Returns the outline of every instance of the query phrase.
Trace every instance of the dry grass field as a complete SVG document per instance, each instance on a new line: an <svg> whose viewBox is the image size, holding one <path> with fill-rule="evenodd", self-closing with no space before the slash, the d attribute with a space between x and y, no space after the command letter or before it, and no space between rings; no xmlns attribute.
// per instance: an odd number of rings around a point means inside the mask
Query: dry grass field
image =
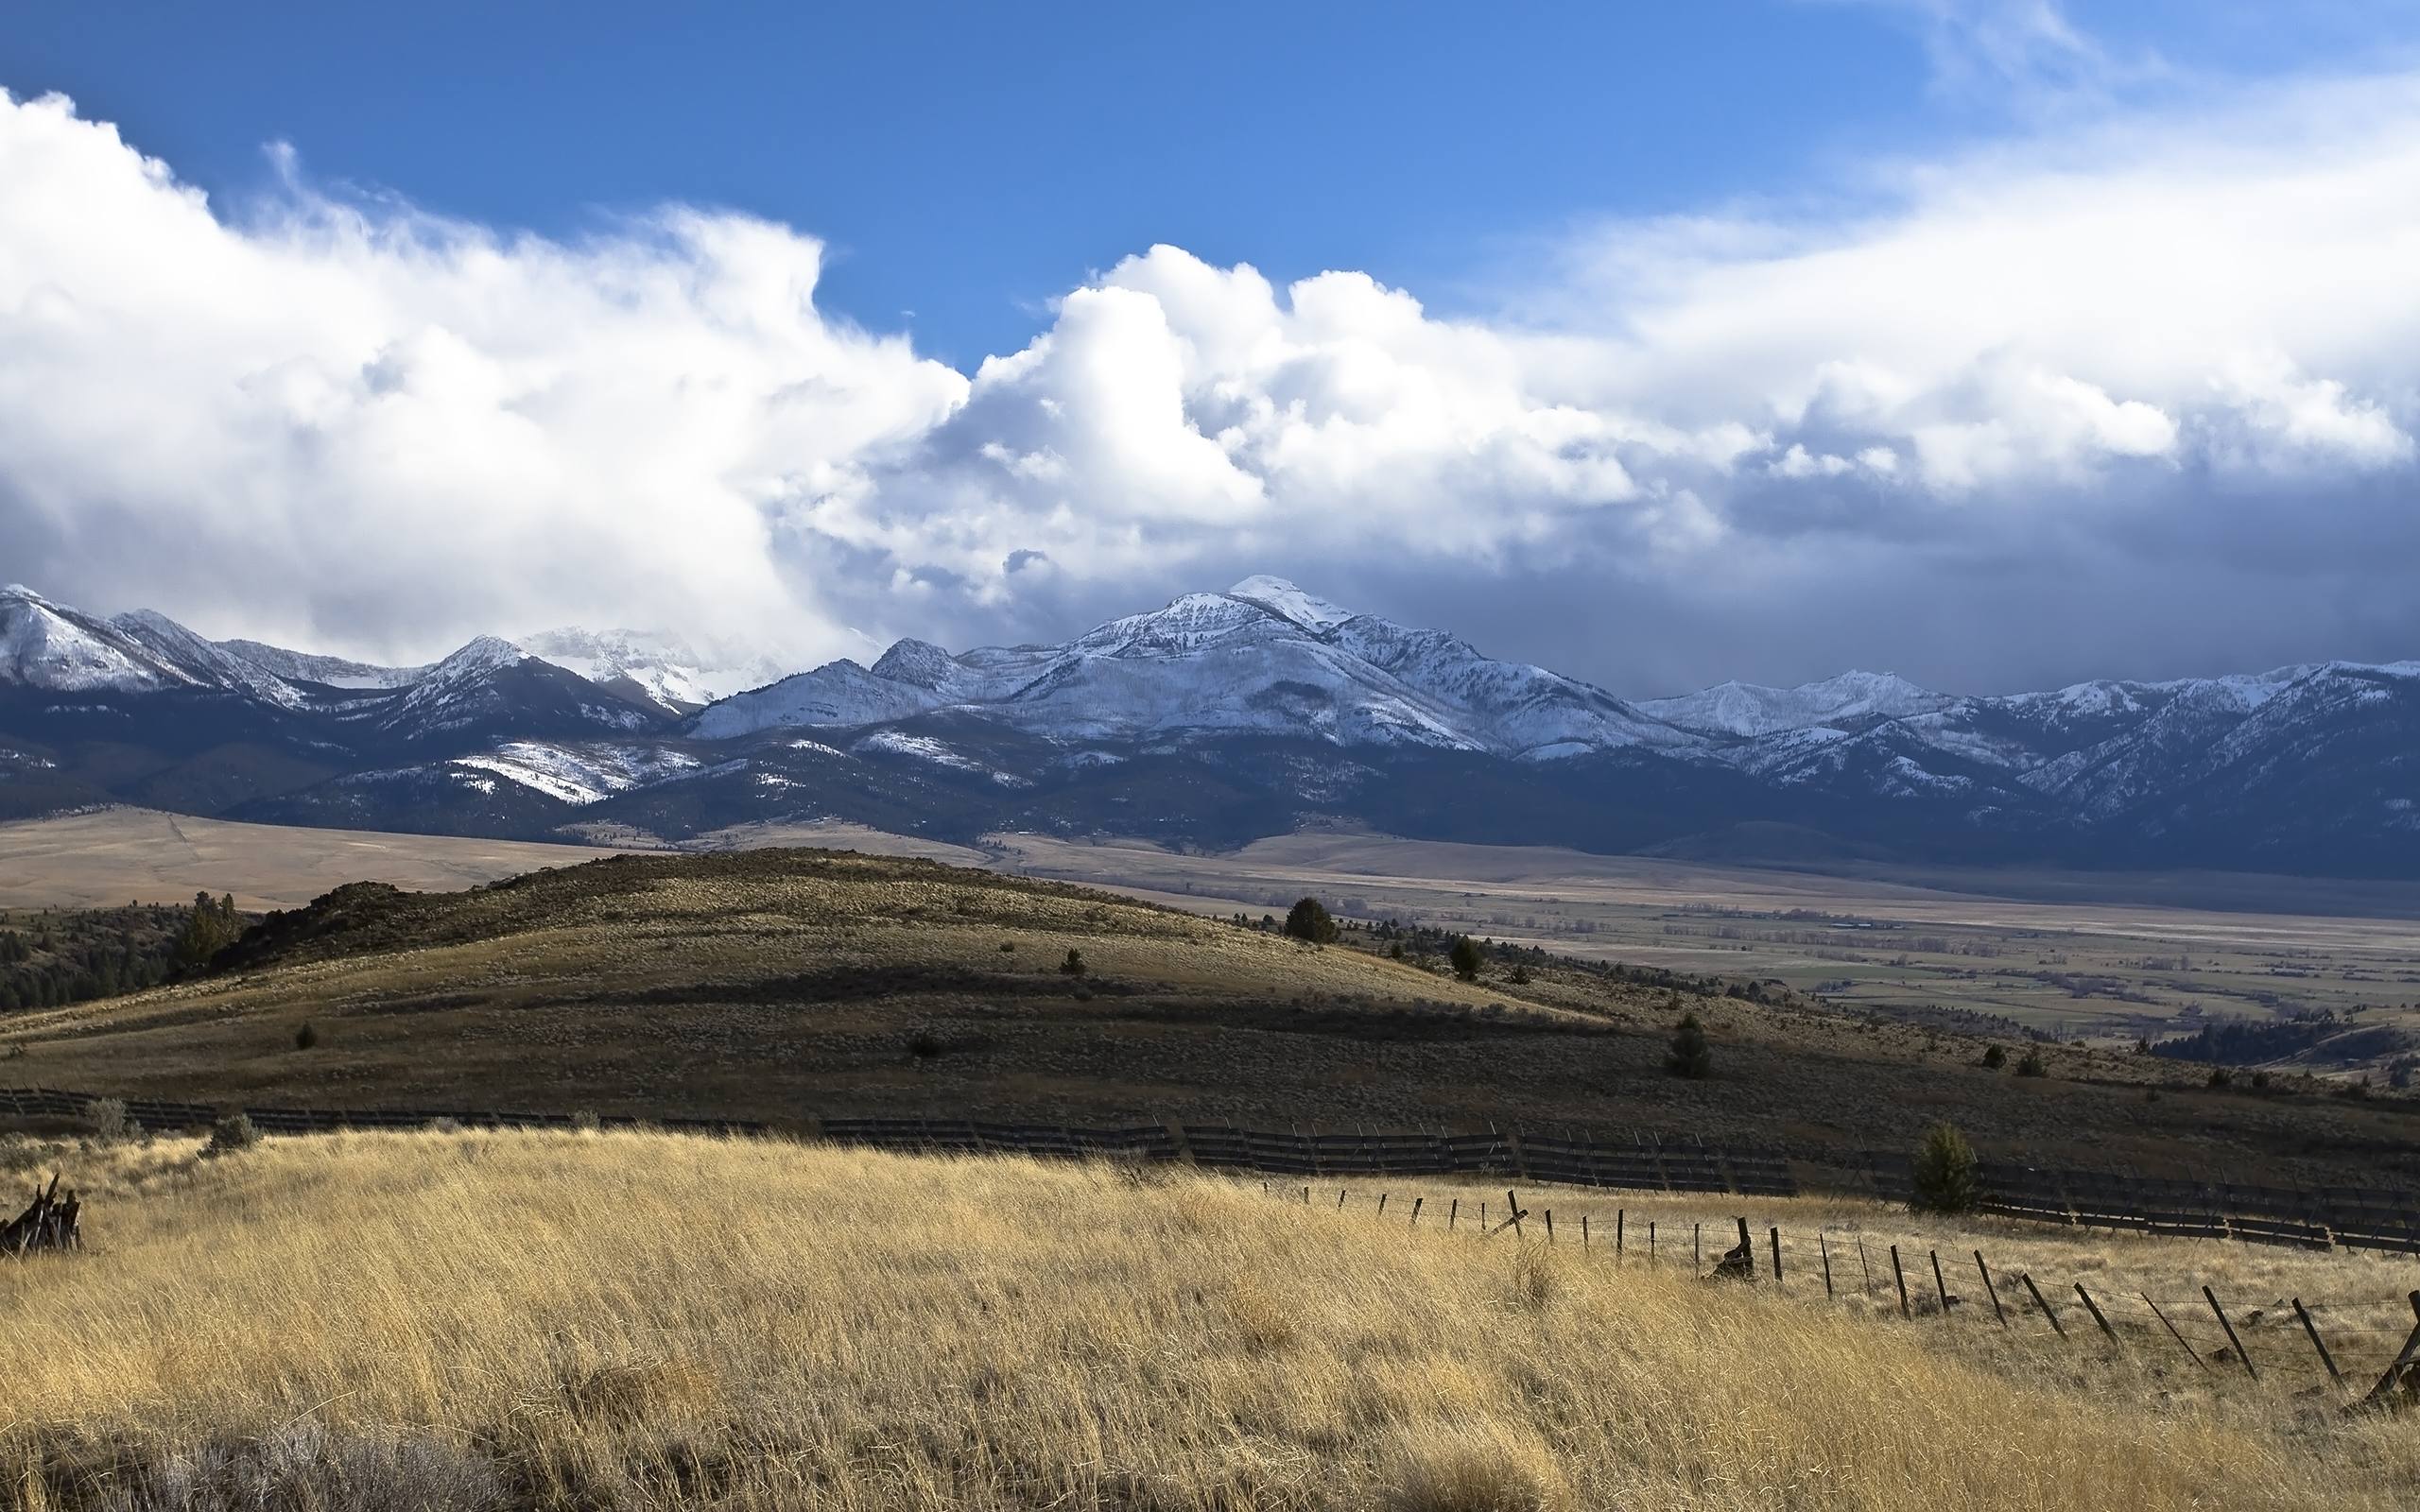
<svg viewBox="0 0 2420 1512"><path fill-rule="evenodd" d="M1596 959L1779 980L1841 1002L1907 1015L1943 1007L2002 1016L2017 1024L2118 1046L2225 1018L2267 1019L2304 1009L2360 1010L2360 1021L2420 1044L2420 888L2412 885L2194 873L2169 875L1874 868L1839 875L1525 848L1420 842L1370 834L1301 833L1258 841L1228 855L1180 854L1141 841L1081 842L1024 835L1001 836L1001 864L1026 873L1132 891L1180 907L1258 913L1313 890L1357 918L1392 918ZM2410 1048L2362 1056L2350 1069L2372 1069Z"/></svg>
<svg viewBox="0 0 2420 1512"><path fill-rule="evenodd" d="M349 888L254 936L237 965L197 982L0 1020L0 1074L9 1083L182 1101L736 1117L798 1124L842 1114L979 1116L1080 1124L1163 1120L1351 1129L1515 1125L1623 1135L1637 1129L1786 1144L1809 1158L1910 1146L1928 1122L1951 1116L1981 1148L2066 1165L2201 1175L2411 1184L2420 1174L2408 1099L2344 1100L2306 1091L2211 1091L2191 1068L2143 1057L2056 1048L2041 1078L1979 1067L1980 1040L1844 1016L1789 998L1685 997L1582 968L1539 966L1523 984L1495 967L1474 983L1353 948L1320 948L1119 896L933 863L818 851L752 850L700 856L627 856L454 894ZM1701 1013L1715 1041L1716 1075L1697 1082L1665 1073L1666 1041L1681 1005Z"/></svg>
<svg viewBox="0 0 2420 1512"><path fill-rule="evenodd" d="M1874 1316L1511 1237L1488 1241L1273 1200L1250 1183L1092 1165L890 1158L809 1146L636 1134L425 1134L277 1139L213 1160L176 1142L69 1154L70 1176L91 1193L87 1253L0 1265L1 1486L25 1509L838 1508L1358 1509L1418 1512L1652 1506L1991 1509L2400 1508L2420 1495L2420 1444L2408 1420L2342 1415L2327 1395L2012 1333Z"/></svg>

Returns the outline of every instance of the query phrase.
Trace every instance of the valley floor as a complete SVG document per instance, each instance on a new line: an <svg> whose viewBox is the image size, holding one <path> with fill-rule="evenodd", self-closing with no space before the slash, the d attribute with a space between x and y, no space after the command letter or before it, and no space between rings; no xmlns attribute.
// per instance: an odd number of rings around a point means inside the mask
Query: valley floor
<svg viewBox="0 0 2420 1512"><path fill-rule="evenodd" d="M0 1481L24 1507L607 1507L1539 1509L1628 1505L2005 1508L2403 1507L2420 1493L2420 1444L2405 1420L2344 1416L2297 1383L2261 1385L2014 1334L1854 1315L1765 1287L1719 1287L1564 1245L1408 1228L1266 1196L1256 1184L1114 1166L892 1158L785 1143L631 1134L421 1134L279 1140L210 1160L179 1142L68 1154L70 1179L88 1188L86 1254L0 1264L0 1379L10 1383Z"/></svg>

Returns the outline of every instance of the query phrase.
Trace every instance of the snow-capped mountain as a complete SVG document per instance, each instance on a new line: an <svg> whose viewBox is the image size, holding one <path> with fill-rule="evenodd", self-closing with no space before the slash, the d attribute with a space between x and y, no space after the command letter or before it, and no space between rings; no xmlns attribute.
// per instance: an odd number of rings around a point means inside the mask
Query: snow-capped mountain
<svg viewBox="0 0 2420 1512"><path fill-rule="evenodd" d="M717 700L780 679L784 670L770 659L720 649L706 655L680 638L664 633L624 629L599 632L565 627L521 638L517 644L530 654L597 684L646 698L670 712L689 714Z"/></svg>
<svg viewBox="0 0 2420 1512"><path fill-rule="evenodd" d="M207 685L201 678L173 662L116 625L49 601L22 585L0 586L0 683L60 692L148 693Z"/></svg>
<svg viewBox="0 0 2420 1512"><path fill-rule="evenodd" d="M2091 681L2046 692L1975 698L1859 671L1786 690L1737 683L1638 703L1538 666L1495 659L1452 634L1354 611L1275 577L1257 576L1105 623L1060 644L951 650L903 639L868 666L845 660L782 679L763 661L629 630L479 638L426 668L383 668L241 641L213 642L149 611L100 618L12 587L0 596L0 817L118 800L263 820L538 836L591 822L673 837L751 820L821 816L964 838L1005 828L1148 835L1224 844L1339 816L1409 835L1616 850L1689 848L1736 856L1752 836L1786 832L1800 852L1830 836L1844 853L2116 866L2200 866L2420 876L2420 663L2312 663L2256 674L2150 682Z"/></svg>
<svg viewBox="0 0 2420 1512"><path fill-rule="evenodd" d="M691 727L701 739L729 739L776 728L869 725L945 710L974 713L1040 736L1080 741L1145 741L1225 735L1310 739L1341 746L1414 747L1511 757L1547 758L1615 747L1685 747L1700 742L1603 691L1534 666L1494 661L1450 634L1404 627L1340 608L1278 578L1255 576L1220 593L1185 594L1159 610L1115 620L1058 646L987 647L956 656L922 641L901 641L870 668L843 660L716 704Z"/></svg>
<svg viewBox="0 0 2420 1512"><path fill-rule="evenodd" d="M234 639L210 643L220 650L288 683L307 682L343 690L389 690L409 686L429 672L433 664L403 667L366 663L337 657L298 652L254 641Z"/></svg>
<svg viewBox="0 0 2420 1512"><path fill-rule="evenodd" d="M1880 720L1935 712L1952 705L1957 699L1920 687L1893 674L1849 673L1783 690L1733 681L1689 695L1646 701L1637 706L1641 713L1670 725L1709 735L1750 738L1820 727L1855 728Z"/></svg>

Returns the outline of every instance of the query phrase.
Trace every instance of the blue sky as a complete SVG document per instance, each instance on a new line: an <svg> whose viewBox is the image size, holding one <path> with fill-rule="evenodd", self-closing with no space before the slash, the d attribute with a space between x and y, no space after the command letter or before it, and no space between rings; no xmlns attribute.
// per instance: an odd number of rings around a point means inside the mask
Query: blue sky
<svg viewBox="0 0 2420 1512"><path fill-rule="evenodd" d="M837 249L824 300L872 327L913 329L925 349L961 365L1025 343L1046 302L1092 271L1161 240L1288 280L1332 267L1363 268L1392 284L1460 289L1578 217L1671 211L1792 181L1834 152L1964 125L1961 104L1932 94L1919 29L1889 11L1792 5L1536 6L1507 26L1472 27L1467 6L712 6L713 26L672 21L674 7L440 4L406 8L148 6L138 26L118 8L40 6L0 43L0 68L20 94L60 89L201 186L239 200L268 180L263 143L293 143L313 173L399 192L430 210L560 235L585 230L601 214L671 200L735 207L812 231Z"/></svg>
<svg viewBox="0 0 2420 1512"><path fill-rule="evenodd" d="M58 90L231 204L268 187L265 143L290 143L312 173L486 223L572 235L618 211L672 201L728 206L799 226L835 249L821 302L962 366L1025 343L1049 299L1151 242L1178 244L1217 264L1249 261L1281 283L1329 268L1363 269L1442 308L1488 305L1493 277L1589 219L1684 213L1737 197L1790 196L1866 158L2003 130L2067 78L2058 58L2034 55L2012 77L1923 6L1725 0L1706 5L1546 4L1505 8L1499 25L1477 25L1467 4L720 6L424 4L408 7L33 4L0 35L0 79L21 94ZM2118 60L2156 51L2169 67L2269 75L2376 37L2360 8L2313 7L2146 4L2070 8L2073 24Z"/></svg>
<svg viewBox="0 0 2420 1512"><path fill-rule="evenodd" d="M0 212L0 559L39 588L110 609L148 603L218 630L422 656L475 631L618 618L770 644L787 657L865 653L896 633L965 642L1046 635L1257 569L1644 694L1735 675L1778 681L1882 664L1962 689L2420 652L2420 627L2381 563L2412 547L2417 308L2392 263L2415 180L2414 4L2060 6L2045 0L1746 0L1693 6L1405 6L689 8L428 5L413 8L20 5L0 38L0 169L21 191Z"/></svg>

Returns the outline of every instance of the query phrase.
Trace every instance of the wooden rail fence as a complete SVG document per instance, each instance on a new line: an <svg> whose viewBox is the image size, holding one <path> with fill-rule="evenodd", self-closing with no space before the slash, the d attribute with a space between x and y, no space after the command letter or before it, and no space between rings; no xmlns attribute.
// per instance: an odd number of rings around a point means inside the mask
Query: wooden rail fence
<svg viewBox="0 0 2420 1512"><path fill-rule="evenodd" d="M727 1119L608 1116L602 1125L743 1134L814 1133L829 1141L891 1150L1186 1160L1200 1166L1315 1177L1468 1174L1610 1189L1791 1196L1802 1191L1791 1162L1778 1149L1710 1144L1687 1136L1640 1133L1626 1142L1575 1139L1512 1129L1474 1133L1396 1132L1337 1134L1250 1130L1219 1125L1167 1124L1094 1127L927 1118L831 1118L794 1125ZM2374 1189L2262 1187L2174 1180L1985 1160L1979 1171L1987 1213L2057 1225L2296 1246L2420 1253L2420 1194ZM244 1109L257 1129L277 1134L422 1127L445 1120L469 1127L571 1127L575 1115L469 1109L320 1109L264 1107ZM99 1097L54 1088L0 1089L0 1116L81 1118ZM153 1129L204 1127L224 1109L212 1105L126 1099L127 1118ZM1855 1158L1875 1196L1903 1202L1912 1194L1908 1157L1876 1153Z"/></svg>

